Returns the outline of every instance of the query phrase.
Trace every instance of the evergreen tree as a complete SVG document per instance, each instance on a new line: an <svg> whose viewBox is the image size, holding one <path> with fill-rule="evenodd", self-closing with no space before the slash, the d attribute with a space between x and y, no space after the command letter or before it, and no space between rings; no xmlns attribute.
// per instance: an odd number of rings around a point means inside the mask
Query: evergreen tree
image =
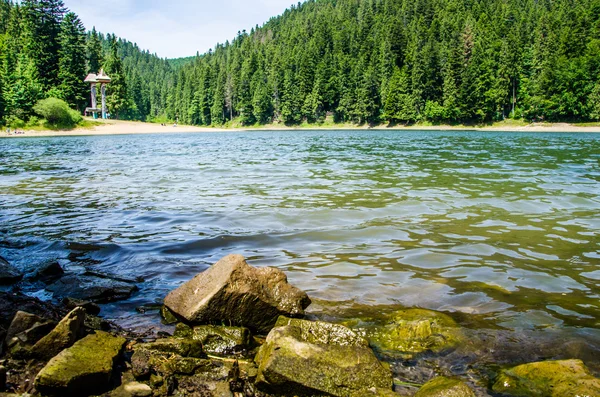
<svg viewBox="0 0 600 397"><path fill-rule="evenodd" d="M66 10L62 0L22 0L25 38L24 44L27 55L34 63L37 69L41 83L46 90L59 85L59 51L60 47L59 36L61 29L61 23Z"/></svg>
<svg viewBox="0 0 600 397"><path fill-rule="evenodd" d="M122 61L118 53L118 46L116 38L113 36L110 40L110 53L106 61L104 69L106 73L111 79L111 81L107 88L107 107L112 116L118 119L122 115L126 114L130 110L132 106L129 95L125 78Z"/></svg>
<svg viewBox="0 0 600 397"><path fill-rule="evenodd" d="M102 48L100 38L94 26L87 39L87 46L88 72L96 74L100 71L103 61Z"/></svg>
<svg viewBox="0 0 600 397"><path fill-rule="evenodd" d="M86 104L87 84L83 81L86 75L85 40L85 29L82 23L74 13L68 12L62 22L59 38L60 49L59 52L59 73L60 89L63 99L73 108L83 111Z"/></svg>
<svg viewBox="0 0 600 397"><path fill-rule="evenodd" d="M416 103L414 96L409 92L409 77L406 68L396 68L391 78L386 96L386 101L384 105L384 117L390 121L396 121L408 123L417 120Z"/></svg>

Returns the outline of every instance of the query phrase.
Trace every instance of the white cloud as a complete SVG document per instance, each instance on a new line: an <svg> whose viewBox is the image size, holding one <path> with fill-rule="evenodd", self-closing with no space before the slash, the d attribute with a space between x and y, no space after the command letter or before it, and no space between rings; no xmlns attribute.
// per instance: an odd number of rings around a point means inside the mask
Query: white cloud
<svg viewBox="0 0 600 397"><path fill-rule="evenodd" d="M114 33L162 57L179 57L195 55L196 51L203 53L218 43L222 43L235 37L238 30L249 30L257 24L261 25L271 17L282 13L293 2L289 0L257 0L253 1L233 0L224 0L218 3L212 1L172 0L168 2L152 0L65 0L66 6L79 15L88 30L95 26L98 31L105 33Z"/></svg>

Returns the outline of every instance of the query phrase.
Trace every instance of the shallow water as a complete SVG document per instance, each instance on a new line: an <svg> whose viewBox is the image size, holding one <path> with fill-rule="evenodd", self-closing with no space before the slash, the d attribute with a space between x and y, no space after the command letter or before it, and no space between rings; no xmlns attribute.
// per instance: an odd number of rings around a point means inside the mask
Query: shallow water
<svg viewBox="0 0 600 397"><path fill-rule="evenodd" d="M316 298L357 304L414 306L472 315L492 327L516 330L569 330L599 338L600 321L600 134L461 132L328 131L256 132L0 139L0 228L3 234L0 254L25 270L48 257L58 258L67 269L87 268L145 279L140 291L129 300L104 306L104 314L129 326L141 321L156 321L156 314L131 317L134 307L160 300L167 292L227 254L242 253L252 264L277 266L287 273L290 281Z"/></svg>

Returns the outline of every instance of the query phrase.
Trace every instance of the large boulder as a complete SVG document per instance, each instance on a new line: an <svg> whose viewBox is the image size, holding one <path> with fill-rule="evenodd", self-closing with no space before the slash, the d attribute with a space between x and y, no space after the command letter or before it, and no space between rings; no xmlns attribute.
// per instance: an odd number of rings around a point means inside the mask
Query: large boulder
<svg viewBox="0 0 600 397"><path fill-rule="evenodd" d="M128 282L113 279L84 275L79 276L71 274L67 275L45 288L52 293L55 298L66 298L68 297L80 300L100 303L116 301L129 298L133 292L138 290L137 286Z"/></svg>
<svg viewBox="0 0 600 397"><path fill-rule="evenodd" d="M266 392L288 395L313 395L356 396L385 395L391 393L392 383L392 373L380 363L368 345L367 341L346 327L322 322L315 322L281 317L269 334L256 356L255 360L258 365L257 387Z"/></svg>
<svg viewBox="0 0 600 397"><path fill-rule="evenodd" d="M0 257L0 285L12 284L22 279L24 275L18 269L13 266L7 261L4 258Z"/></svg>
<svg viewBox="0 0 600 397"><path fill-rule="evenodd" d="M114 365L126 342L125 338L113 336L105 332L99 331L94 334L85 337L50 360L44 368L40 371L35 380L35 388L43 394L66 396L85 396L101 394L109 389Z"/></svg>
<svg viewBox="0 0 600 397"><path fill-rule="evenodd" d="M513 396L552 397L585 396L600 396L600 379L592 376L581 360L573 360L547 361L523 364L503 371L497 379L492 389L498 393L503 393Z"/></svg>
<svg viewBox="0 0 600 397"><path fill-rule="evenodd" d="M248 327L252 332L267 333L273 327L279 315L295 317L302 316L310 301L306 293L288 284L287 278L283 272L272 267L255 268L247 264L242 255L229 255L175 290L169 293L164 302L168 309L185 321L192 324L224 323L231 325Z"/></svg>
<svg viewBox="0 0 600 397"><path fill-rule="evenodd" d="M50 359L64 349L71 346L84 334L85 309L77 307L73 310L60 321L52 331L35 343L30 353L35 357L42 359Z"/></svg>
<svg viewBox="0 0 600 397"><path fill-rule="evenodd" d="M476 395L470 387L460 380L458 379L443 377L436 377L422 386L414 397L476 397Z"/></svg>
<svg viewBox="0 0 600 397"><path fill-rule="evenodd" d="M396 311L390 315L384 325L367 330L367 337L373 347L383 354L390 356L398 356L409 358L415 354L427 351L438 353L454 348L464 340L464 336L455 321L447 315L439 312L421 309L410 309Z"/></svg>
<svg viewBox="0 0 600 397"><path fill-rule="evenodd" d="M204 349L207 353L222 356L242 354L248 350L250 346L250 331L244 327L237 327L205 325L190 327L182 323L177 324L174 336L180 338L190 338L201 342Z"/></svg>

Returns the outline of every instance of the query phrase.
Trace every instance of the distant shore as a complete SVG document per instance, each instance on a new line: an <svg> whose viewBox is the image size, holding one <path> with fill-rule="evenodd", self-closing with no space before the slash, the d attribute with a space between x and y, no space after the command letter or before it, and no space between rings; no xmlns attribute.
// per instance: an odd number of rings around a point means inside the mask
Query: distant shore
<svg viewBox="0 0 600 397"><path fill-rule="evenodd" d="M600 133L600 123L575 124L565 123L533 123L529 124L521 123L500 122L488 125L424 125L418 124L407 126L393 126L381 125L375 126L347 124L338 124L289 126L271 124L259 126L221 128L166 124L151 123L132 121L110 120L98 120L96 126L77 128L70 130L37 130L17 129L18 133L14 131L9 132L5 129L0 133L0 137L12 137L16 138L29 137L109 135L168 133L187 133L241 131L266 130L280 131L293 130L388 130L406 131L415 130L445 130L494 131L521 132L572 132L577 133L581 132Z"/></svg>

